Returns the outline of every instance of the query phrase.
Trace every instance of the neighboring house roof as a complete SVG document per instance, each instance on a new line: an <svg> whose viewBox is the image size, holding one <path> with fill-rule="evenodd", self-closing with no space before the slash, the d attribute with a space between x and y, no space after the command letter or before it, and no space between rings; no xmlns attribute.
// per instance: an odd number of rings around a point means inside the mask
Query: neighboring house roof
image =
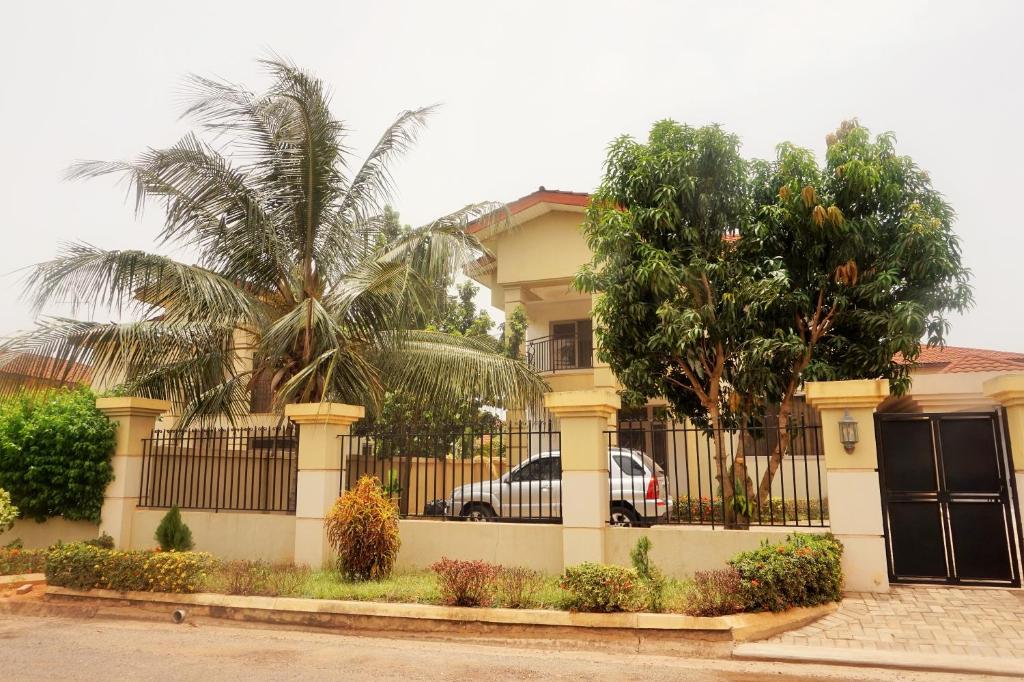
<svg viewBox="0 0 1024 682"><path fill-rule="evenodd" d="M500 211L483 216L470 223L467 228L468 233L476 233L491 225L505 217L515 216L539 204L550 204L583 208L589 204L591 196L587 193L557 190L549 190L542 186L538 190L513 201L506 205L507 212Z"/></svg>
<svg viewBox="0 0 1024 682"><path fill-rule="evenodd" d="M1024 353L989 350L949 346L943 347L923 347L917 361L917 370L924 372L943 373L957 373L1003 371L1024 371ZM897 355L897 363L903 359Z"/></svg>
<svg viewBox="0 0 1024 682"><path fill-rule="evenodd" d="M67 367L63 361L53 357L27 353L17 353L12 355L0 356L0 375L4 375L15 382L29 384L42 381L48 384L89 384L92 379L92 367L86 364L74 362Z"/></svg>

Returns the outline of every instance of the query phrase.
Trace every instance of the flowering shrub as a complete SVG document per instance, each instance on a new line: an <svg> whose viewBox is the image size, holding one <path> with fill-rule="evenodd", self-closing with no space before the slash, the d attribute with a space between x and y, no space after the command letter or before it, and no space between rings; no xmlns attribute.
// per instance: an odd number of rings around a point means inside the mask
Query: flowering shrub
<svg viewBox="0 0 1024 682"><path fill-rule="evenodd" d="M81 543L52 547L47 555L45 568L48 584L83 590L98 588L122 591L152 591L187 593L199 591L215 562L210 555L198 552L115 551Z"/></svg>
<svg viewBox="0 0 1024 682"><path fill-rule="evenodd" d="M379 579L388 577L391 573L401 544L398 527L398 510L396 504L385 494L377 480L370 476L363 476L357 483L354 488L338 498L325 520L329 543L338 555L339 569L346 577L358 580Z"/></svg>
<svg viewBox="0 0 1024 682"><path fill-rule="evenodd" d="M5 532L13 527L15 521L18 517L20 511L11 502L10 494L0 487L0 533Z"/></svg>
<svg viewBox="0 0 1024 682"><path fill-rule="evenodd" d="M471 561L443 558L430 567L437 574L440 593L443 601L447 604L457 606L488 606L491 602L492 583L502 568L483 561Z"/></svg>
<svg viewBox="0 0 1024 682"><path fill-rule="evenodd" d="M692 583L686 588L682 610L688 615L697 616L718 616L736 613L744 609L744 597L742 581L739 572L734 568L695 572Z"/></svg>
<svg viewBox="0 0 1024 682"><path fill-rule="evenodd" d="M641 606L642 596L638 578L635 571L618 566L586 562L566 569L562 576L560 586L569 593L566 605L570 610L597 612L630 611L638 610Z"/></svg>
<svg viewBox="0 0 1024 682"><path fill-rule="evenodd" d="M14 575L43 572L45 568L47 550L39 549L26 550L19 547L0 548L0 575Z"/></svg>
<svg viewBox="0 0 1024 682"><path fill-rule="evenodd" d="M784 544L776 545L764 544L756 550L740 553L728 562L739 572L744 596L745 610L754 611L768 610L779 611L796 606L810 606L839 600L841 596L842 578L841 566L842 544L831 535L796 534L788 538Z"/></svg>

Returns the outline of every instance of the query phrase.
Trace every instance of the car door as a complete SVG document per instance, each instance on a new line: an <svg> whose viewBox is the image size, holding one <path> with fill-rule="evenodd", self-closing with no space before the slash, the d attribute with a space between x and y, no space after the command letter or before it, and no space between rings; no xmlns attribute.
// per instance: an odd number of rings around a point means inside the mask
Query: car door
<svg viewBox="0 0 1024 682"><path fill-rule="evenodd" d="M539 511L542 518L561 518L561 462L560 455L553 455L548 458L549 464L546 472L547 478L541 482L541 507Z"/></svg>

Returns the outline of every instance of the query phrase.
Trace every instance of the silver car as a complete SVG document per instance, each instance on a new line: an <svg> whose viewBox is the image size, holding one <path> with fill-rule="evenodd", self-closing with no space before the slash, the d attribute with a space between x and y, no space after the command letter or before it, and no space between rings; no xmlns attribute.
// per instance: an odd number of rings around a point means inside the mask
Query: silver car
<svg viewBox="0 0 1024 682"><path fill-rule="evenodd" d="M561 517L561 458L558 450L538 454L524 461L497 479L472 483L454 489L447 500L431 503L443 507L446 515L477 521L507 519L541 520ZM664 493L668 490L666 477L662 468L641 451L612 447L609 451L610 511L610 524L624 526L648 525L666 519L672 503Z"/></svg>

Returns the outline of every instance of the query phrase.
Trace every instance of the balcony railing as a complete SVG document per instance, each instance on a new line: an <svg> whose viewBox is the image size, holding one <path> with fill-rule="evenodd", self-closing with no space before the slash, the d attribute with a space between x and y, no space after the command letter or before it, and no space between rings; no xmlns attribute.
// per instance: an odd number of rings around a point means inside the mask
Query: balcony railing
<svg viewBox="0 0 1024 682"><path fill-rule="evenodd" d="M535 371L543 373L592 368L593 364L592 338L588 336L567 335L565 336L548 336L529 340L526 345L527 362Z"/></svg>

